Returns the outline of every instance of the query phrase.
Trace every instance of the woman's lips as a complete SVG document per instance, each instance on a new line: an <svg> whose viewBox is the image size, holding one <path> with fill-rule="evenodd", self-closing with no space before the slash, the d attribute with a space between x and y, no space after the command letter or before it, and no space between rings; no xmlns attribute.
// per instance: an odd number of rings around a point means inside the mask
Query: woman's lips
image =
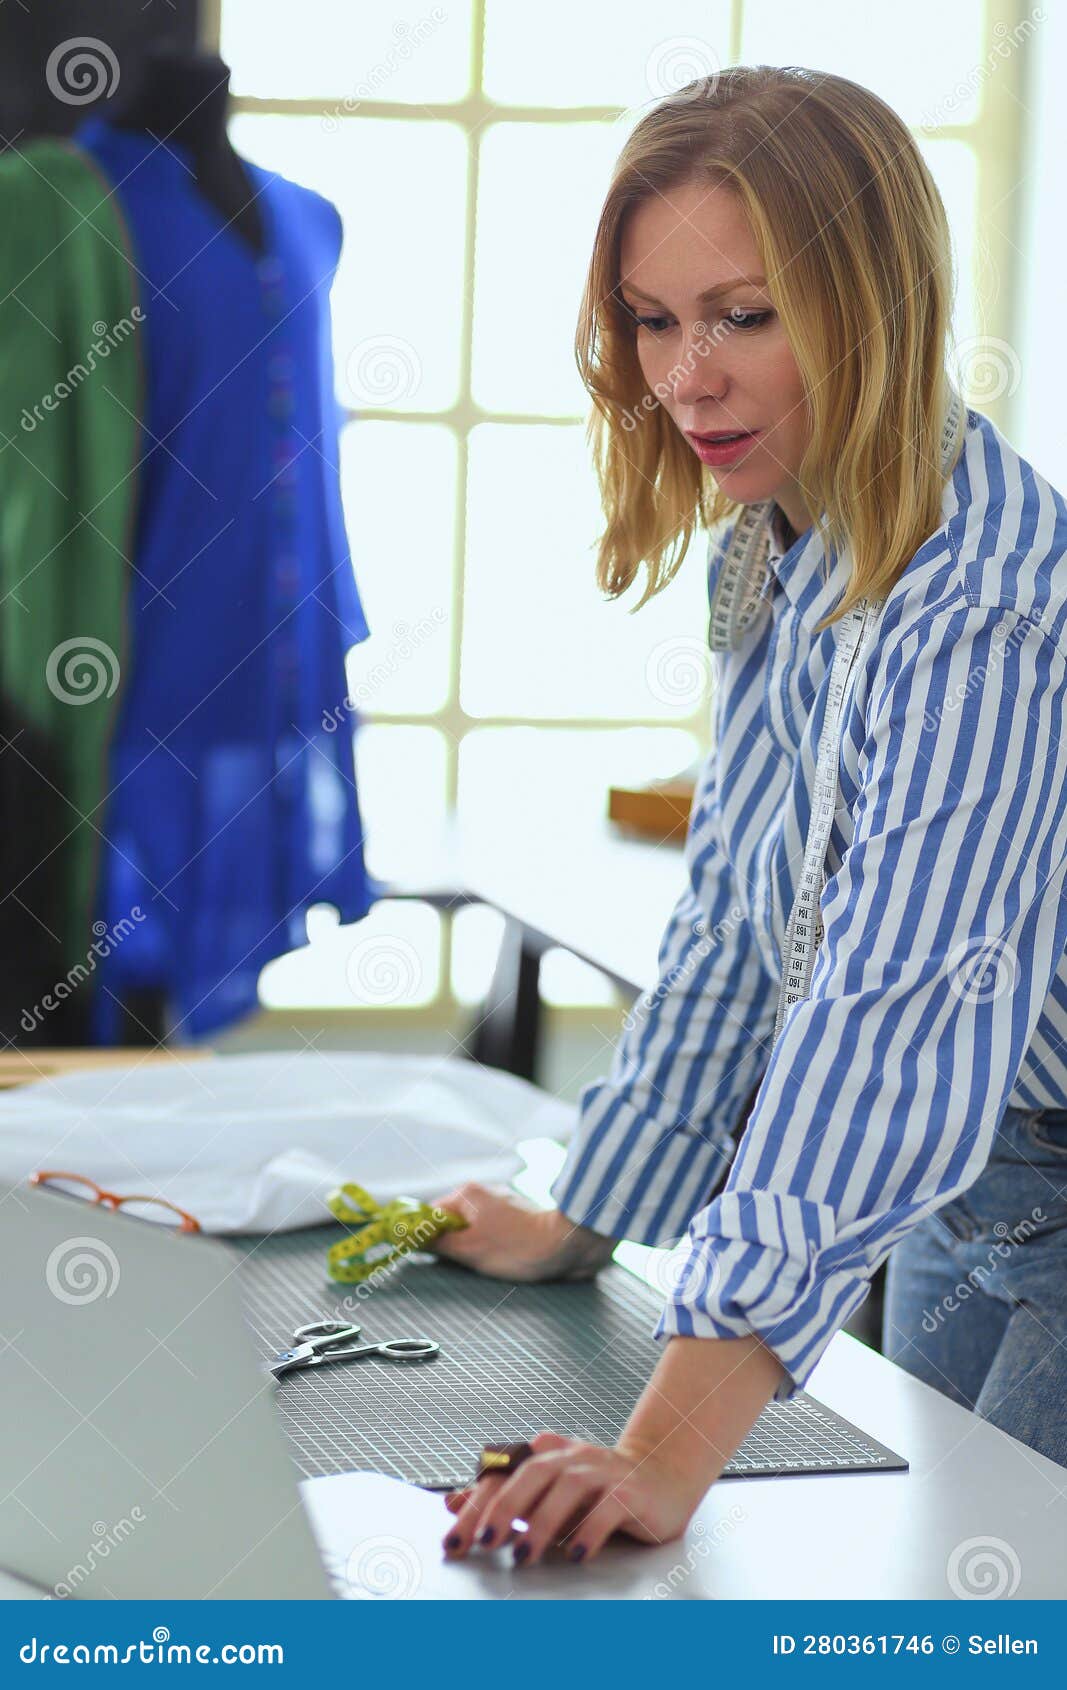
<svg viewBox="0 0 1067 1690"><path fill-rule="evenodd" d="M705 464L716 466L726 465L745 454L763 431L756 430L744 434L737 439L730 441L711 441L691 433L689 437L697 454Z"/></svg>

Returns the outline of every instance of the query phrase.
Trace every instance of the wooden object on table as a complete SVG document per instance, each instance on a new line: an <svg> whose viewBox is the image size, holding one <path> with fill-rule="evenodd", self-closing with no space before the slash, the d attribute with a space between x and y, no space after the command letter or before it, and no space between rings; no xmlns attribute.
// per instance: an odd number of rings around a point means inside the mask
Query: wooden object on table
<svg viewBox="0 0 1067 1690"><path fill-rule="evenodd" d="M200 1057L213 1055L212 1051L199 1047L172 1047L150 1050L134 1047L66 1047L62 1048L34 1047L5 1050L0 1056L0 1091L38 1080L84 1070L177 1060L183 1053Z"/></svg>
<svg viewBox="0 0 1067 1690"><path fill-rule="evenodd" d="M609 789L608 814L610 820L629 834L662 843L684 844L694 792L694 781L680 777L639 788L613 787Z"/></svg>

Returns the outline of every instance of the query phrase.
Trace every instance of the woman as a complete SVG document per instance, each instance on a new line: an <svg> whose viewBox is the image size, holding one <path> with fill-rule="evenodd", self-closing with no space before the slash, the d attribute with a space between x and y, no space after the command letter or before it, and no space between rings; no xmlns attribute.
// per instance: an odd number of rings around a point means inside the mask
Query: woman
<svg viewBox="0 0 1067 1690"><path fill-rule="evenodd" d="M848 80L803 70L737 67L661 103L638 124L621 155L596 234L577 345L595 414L606 527L598 563L601 586L617 595L648 565L643 604L679 567L698 520L713 530L711 643L717 651L716 742L697 787L687 841L688 882L662 940L659 984L627 1019L609 1077L588 1085L551 1211L470 1184L439 1198L472 1223L439 1243L440 1253L501 1279L576 1278L596 1272L620 1237L663 1246L688 1235L688 1255L654 1332L664 1351L616 1446L607 1449L543 1431L522 1467L451 1496L450 1552L507 1542L515 1516L528 1523L514 1554L532 1564L555 1542L588 1562L614 1530L652 1544L678 1535L768 1401L791 1398L890 1257L884 1349L904 1367L1060 1462L1067 1463L1067 965L1067 607L1067 505L945 376L952 284L949 234L940 197L907 127L873 94ZM731 1164L732 1137L749 1099L752 1107Z"/></svg>

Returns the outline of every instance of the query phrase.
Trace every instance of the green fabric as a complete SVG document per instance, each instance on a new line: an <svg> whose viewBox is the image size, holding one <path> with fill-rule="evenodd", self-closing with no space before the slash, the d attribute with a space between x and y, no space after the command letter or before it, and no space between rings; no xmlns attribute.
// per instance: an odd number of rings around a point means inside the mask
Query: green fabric
<svg viewBox="0 0 1067 1690"><path fill-rule="evenodd" d="M107 791L107 745L122 692L140 419L143 408L140 342L143 320L123 222L109 185L80 150L65 142L42 139L0 157L0 392L3 408L0 484L0 682L21 717L44 730L55 750L65 799L62 854L63 907L49 919L71 964L87 952Z"/></svg>

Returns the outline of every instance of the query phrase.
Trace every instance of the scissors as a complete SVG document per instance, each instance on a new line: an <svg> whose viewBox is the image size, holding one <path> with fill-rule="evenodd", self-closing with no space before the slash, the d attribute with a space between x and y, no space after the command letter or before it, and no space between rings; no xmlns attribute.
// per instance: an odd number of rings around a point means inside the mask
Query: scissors
<svg viewBox="0 0 1067 1690"><path fill-rule="evenodd" d="M362 1330L360 1325L328 1320L304 1325L294 1330L295 1347L279 1354L268 1370L276 1377L297 1369L317 1366L327 1362L341 1361L375 1355L391 1360L410 1361L427 1359L438 1352L440 1347L436 1341L423 1338L402 1338L378 1342L358 1343Z"/></svg>

